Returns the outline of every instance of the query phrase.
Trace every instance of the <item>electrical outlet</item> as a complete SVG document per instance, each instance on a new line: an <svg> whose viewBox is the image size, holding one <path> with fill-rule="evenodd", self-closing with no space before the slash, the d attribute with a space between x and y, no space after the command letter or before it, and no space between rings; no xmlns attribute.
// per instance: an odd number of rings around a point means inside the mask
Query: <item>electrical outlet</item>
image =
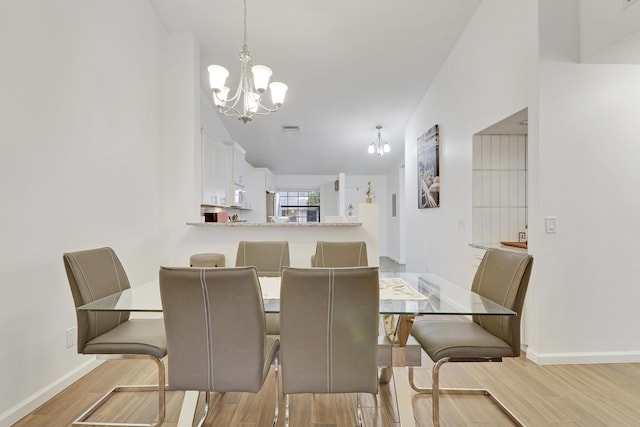
<svg viewBox="0 0 640 427"><path fill-rule="evenodd" d="M74 346L76 342L76 328L74 327L66 330L66 348L69 348Z"/></svg>
<svg viewBox="0 0 640 427"><path fill-rule="evenodd" d="M639 0L623 0L623 9L625 9L627 8L638 1Z"/></svg>

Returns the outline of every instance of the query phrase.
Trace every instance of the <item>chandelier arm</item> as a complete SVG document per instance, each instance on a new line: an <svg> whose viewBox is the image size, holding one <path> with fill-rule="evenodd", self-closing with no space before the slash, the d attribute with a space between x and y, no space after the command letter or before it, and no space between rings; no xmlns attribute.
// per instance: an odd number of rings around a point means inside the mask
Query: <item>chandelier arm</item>
<svg viewBox="0 0 640 427"><path fill-rule="evenodd" d="M264 94L267 88L256 89L254 78L253 69L254 64L251 55L247 46L247 0L243 0L243 44L240 53L240 79L238 87L233 96L228 97L228 88L225 87L224 100L218 95L219 89L213 92L215 104L220 112L225 115L237 117L245 123L251 120L254 115L266 115L279 110L282 104L279 97L279 103L274 104L274 108L269 108L262 103ZM285 88L279 87L279 94L283 100L286 90L286 84L278 83Z"/></svg>

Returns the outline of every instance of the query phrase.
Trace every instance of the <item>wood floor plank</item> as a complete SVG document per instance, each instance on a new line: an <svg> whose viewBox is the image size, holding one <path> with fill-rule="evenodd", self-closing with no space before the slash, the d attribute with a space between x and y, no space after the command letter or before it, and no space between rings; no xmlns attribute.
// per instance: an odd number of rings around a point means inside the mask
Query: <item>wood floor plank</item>
<svg viewBox="0 0 640 427"><path fill-rule="evenodd" d="M640 425L640 363L540 366L528 361L524 354L519 358L506 359L501 363L450 363L441 369L442 387L480 387L489 389L529 427L636 427ZM153 384L157 378L157 370L152 362L136 360L111 360L104 363L15 424L14 427L66 427L103 394L117 384ZM271 427L275 399L274 375L272 370L261 392L255 394L233 393L212 393L212 406L205 427ZM291 427L352 427L355 423L356 400L354 395L306 395L291 396ZM509 422L487 397L444 396L441 403L441 426L449 427L511 426ZM376 396L360 395L366 427L398 427L394 390L388 385L381 385ZM156 413L155 398L130 394L122 401L114 400L102 415L138 420ZM431 397L411 392L413 413L418 427L432 427ZM167 394L167 409L165 427L176 427L184 392L170 390ZM430 387L433 362L423 353L423 367L415 370L416 384ZM194 425L201 417L204 397L200 394ZM279 427L284 427L284 399L280 398ZM394 353L394 360L400 359L402 354Z"/></svg>
<svg viewBox="0 0 640 427"><path fill-rule="evenodd" d="M573 427L637 426L640 418L640 364L580 365L537 366L523 356L514 360L506 359L503 363L451 364L442 368L441 375L443 386L481 386L489 389L528 426ZM18 427L67 426L94 401L116 384L151 383L155 380L154 364L128 360L106 362L66 389L14 425ZM264 388L257 394L231 393L212 393L212 409L205 425L209 427L250 426L270 426L275 402L275 391L272 372ZM355 395L293 395L292 400L291 426L327 427L351 427L355 419ZM480 397L463 400L458 396L444 396L441 407L442 425L459 427L485 425L500 426L509 424L488 398ZM381 385L376 396L361 394L361 401L366 426L384 427L397 425L394 396L388 385ZM107 405L102 416L139 419L155 414L156 401L149 392L144 397L132 393L123 393ZM413 412L418 426L431 426L431 396L412 393ZM167 394L167 413L165 427L175 427L184 393L170 390ZM423 367L415 370L416 383L430 385L430 372L432 363L426 358ZM284 400L281 399L278 427L284 426ZM199 403L196 421L201 413L203 403Z"/></svg>

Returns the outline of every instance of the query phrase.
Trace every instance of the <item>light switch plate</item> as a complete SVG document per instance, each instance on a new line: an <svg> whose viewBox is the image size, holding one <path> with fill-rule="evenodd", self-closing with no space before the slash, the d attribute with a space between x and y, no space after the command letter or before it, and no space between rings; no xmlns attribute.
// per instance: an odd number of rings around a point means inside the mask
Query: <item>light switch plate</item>
<svg viewBox="0 0 640 427"><path fill-rule="evenodd" d="M556 217L546 217L546 232L547 234L556 233L557 231Z"/></svg>

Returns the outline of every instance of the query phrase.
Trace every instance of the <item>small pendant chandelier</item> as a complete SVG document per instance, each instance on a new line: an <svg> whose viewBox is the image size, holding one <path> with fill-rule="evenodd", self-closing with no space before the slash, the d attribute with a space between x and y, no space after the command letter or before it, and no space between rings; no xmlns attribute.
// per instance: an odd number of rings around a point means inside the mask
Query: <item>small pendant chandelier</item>
<svg viewBox="0 0 640 427"><path fill-rule="evenodd" d="M228 98L230 88L224 85L229 73L227 69L218 65L210 65L208 69L210 80L210 86L213 93L214 103L220 112L228 116L234 116L246 123L252 120L254 115L266 115L279 110L283 103L288 86L281 82L273 82L269 84L269 80L272 74L272 69L263 65L254 65L253 60L247 46L247 11L246 0L244 0L244 34L243 45L239 55L241 64L239 85L234 95ZM268 88L270 88L273 108L266 107L263 103L263 95Z"/></svg>
<svg viewBox="0 0 640 427"><path fill-rule="evenodd" d="M368 154L376 154L380 156L384 155L384 153L390 153L390 144L382 140L381 135L381 131L382 126L377 124L376 128L378 132L377 140L371 143L368 148Z"/></svg>

